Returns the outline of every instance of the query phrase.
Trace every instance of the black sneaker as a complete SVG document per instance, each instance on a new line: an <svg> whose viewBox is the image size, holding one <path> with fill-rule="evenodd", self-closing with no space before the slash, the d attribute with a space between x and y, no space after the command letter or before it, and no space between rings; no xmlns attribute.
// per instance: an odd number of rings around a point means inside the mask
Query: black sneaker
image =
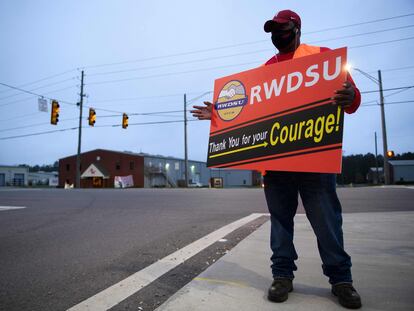
<svg viewBox="0 0 414 311"><path fill-rule="evenodd" d="M361 298L354 287L353 288L352 283L337 283L339 284L334 284L332 287L332 294L338 297L339 302L343 307L351 309L357 309L361 308L362 304L361 303Z"/></svg>
<svg viewBox="0 0 414 311"><path fill-rule="evenodd" d="M268 298L270 301L277 302L283 302L287 300L288 298L288 293L292 291L293 290L292 281L291 279L287 278L277 277L279 278L274 278L274 280L271 286L268 291Z"/></svg>

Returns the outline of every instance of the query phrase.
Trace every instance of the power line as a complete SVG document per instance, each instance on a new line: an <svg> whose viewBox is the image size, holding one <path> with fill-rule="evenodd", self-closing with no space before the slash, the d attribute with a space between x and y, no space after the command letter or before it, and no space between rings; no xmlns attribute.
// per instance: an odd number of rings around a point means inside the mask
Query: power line
<svg viewBox="0 0 414 311"><path fill-rule="evenodd" d="M323 32L340 29L346 28L363 25L373 23L380 22L388 20L396 19L405 17L412 16L414 15L414 13L408 13L410 14L401 15L385 18L379 19L363 22L346 25L336 27L326 28L321 30L311 31L313 32L308 32L305 34L311 34L316 33Z"/></svg>
<svg viewBox="0 0 414 311"><path fill-rule="evenodd" d="M385 97L385 98L396 95L397 94L404 92L409 90L411 88L405 88L407 89L403 89L396 92L394 92L383 97Z"/></svg>
<svg viewBox="0 0 414 311"><path fill-rule="evenodd" d="M133 123L129 123L128 126L148 125L163 124L179 123L183 123L185 121L183 120L175 120L171 121L163 121L147 122ZM113 124L111 125L107 124L109 125L99 125L94 127L102 127L100 128L107 127L119 127L123 125L121 124ZM199 121L197 120L187 120L187 122L192 121Z"/></svg>
<svg viewBox="0 0 414 311"><path fill-rule="evenodd" d="M403 41L410 40L414 39L414 37L407 37L409 38L404 38L393 40L384 41L380 42L373 43L361 45L348 47L348 49L354 49L364 47L379 45L384 44L398 42Z"/></svg>
<svg viewBox="0 0 414 311"><path fill-rule="evenodd" d="M407 66L403 67L401 67L386 69L380 71L384 72L395 71L401 70L410 69L414 68L414 66Z"/></svg>
<svg viewBox="0 0 414 311"><path fill-rule="evenodd" d="M48 134L52 133L68 131L77 129L77 127L72 128L68 128L64 129L33 133L6 137L1 137L0 140L4 140L18 138ZM160 121L148 122L130 123L129 126L149 125L162 124L181 123L185 120L174 120L172 121ZM384 105L400 104L407 103L414 103L414 100L407 100L405 101L388 102ZM113 127L119 127L123 124L109 124L107 125L101 125L93 126L98 128ZM368 104L369 102L363 104L359 107L377 106L379 104ZM30 127L36 125L28 125L28 126L17 128L12 129L18 129ZM188 120L186 122L200 121L196 119ZM11 129L7 129L3 130L0 130L0 132L4 131L13 130ZM71 119L67 119L63 121L73 120L76 118ZM155 112L153 113L146 113L146 115L157 113ZM145 113L141 113L141 115L145 115ZM104 117L111 117L109 116L101 116ZM180 112L179 110L174 112ZM118 117L120 115L115 115Z"/></svg>
<svg viewBox="0 0 414 311"><path fill-rule="evenodd" d="M0 86L1 85L8 87L12 89L15 89L22 92L27 93L31 95L43 98L48 98L46 99L52 100L56 98L51 98L44 95L35 93L29 90L24 89L0 82ZM123 114L124 112L113 110L101 108L94 108L94 107L85 105L86 108L93 108L97 110L109 112L114 113ZM57 100L62 103L68 104L71 105L76 105L77 107L77 104L68 102L62 100L56 99ZM129 113L127 114L136 115L145 115L145 113ZM3 106L11 104L12 103L8 103L6 104L0 105L0 107ZM152 113L146 113L149 114L154 114Z"/></svg>
<svg viewBox="0 0 414 311"><path fill-rule="evenodd" d="M401 90L403 89L406 90L414 87L414 85L410 86L409 86L393 88L383 89L383 91ZM379 92L379 90L371 90L369 91L365 91L359 92L362 94L372 93ZM391 96L390 94L389 96Z"/></svg>
<svg viewBox="0 0 414 311"><path fill-rule="evenodd" d="M45 77L45 78L38 79L38 80L27 83L22 84L17 87L23 87L38 83L39 82L46 80L51 79L58 76L62 76L63 75L71 72L77 70L75 69L70 69L72 70L65 71L60 73ZM7 90L0 92L0 94L5 93L10 91L11 90Z"/></svg>
<svg viewBox="0 0 414 311"><path fill-rule="evenodd" d="M3 132L13 130L17 130L27 128L33 127L42 126L48 125L48 123L42 122L43 123L31 124L27 125L18 127L3 129L0 130L0 132ZM69 121L76 120L79 118L70 118L72 119L67 119L59 120L59 122L64 122Z"/></svg>
<svg viewBox="0 0 414 311"><path fill-rule="evenodd" d="M0 137L0 140L4 140L17 138L33 136L43 135L58 132L62 132L72 130L76 130L79 128L77 127L72 127L74 128L69 128L57 130L48 131L44 132L40 132L28 134L20 135L5 137Z"/></svg>
<svg viewBox="0 0 414 311"><path fill-rule="evenodd" d="M217 56L199 59L194 60L171 63L159 65L155 65L128 69L112 71L100 72L87 75L91 77L95 76L115 74L131 72L150 69L162 68L180 65L195 63L202 62L219 59L232 57L239 56L255 54L269 51L269 49L264 49L260 50L239 53L227 55ZM314 41L308 42L312 44L316 43L354 37L365 35L378 33L400 29L411 27L414 27L414 25L408 25L400 27L391 28L370 32L362 33L351 35L333 38ZM386 43L385 41L380 43L375 43L375 45ZM353 47L354 48L363 47L361 46Z"/></svg>
<svg viewBox="0 0 414 311"><path fill-rule="evenodd" d="M386 102L383 104L388 105L400 104L409 103L414 103L414 100L408 100L406 101L402 101L390 102ZM379 106L378 102L377 104L364 104L360 106L362 107L375 106Z"/></svg>
<svg viewBox="0 0 414 311"><path fill-rule="evenodd" d="M86 84L90 86L93 85L98 85L112 83L122 82L152 78L156 78L160 77L171 76L182 74L193 73L197 72L213 70L233 67L254 64L263 63L255 61L256 62L250 62L230 65L222 66L210 67L192 70L171 72L167 73L152 75L137 77L110 80L94 82ZM384 44L414 39L414 37L407 37L409 38L404 38L373 43L356 46L347 47L349 49L358 48L371 46ZM266 51L270 51L267 49L263 50L254 51L246 53L241 53L230 55L223 56L228 57L243 54L249 54L258 53Z"/></svg>
<svg viewBox="0 0 414 311"><path fill-rule="evenodd" d="M182 97L184 93L177 93L175 94L171 94L152 96L136 97L124 98L104 99L95 101L94 99L93 103L95 103L114 102L127 101L144 100L157 98L178 97ZM402 67L397 67L380 70L383 72L394 71L409 69L410 69L414 68L414 66L406 66ZM197 92L193 91L195 92L185 92L188 94L197 94L202 92ZM378 71L367 71L365 72L371 73L375 73ZM352 75L359 74L361 73L357 72ZM389 95L388 95L384 97L391 96Z"/></svg>
<svg viewBox="0 0 414 311"><path fill-rule="evenodd" d="M88 83L89 84L85 84L89 86L94 85L98 85L112 83L129 81L146 79L151 78L170 76L174 75L190 73L219 69L232 67L245 65L261 63L256 61L254 62L249 62L245 63L237 64L222 66L204 68L200 69L192 70L177 72L173 72L161 74L151 75L138 77L119 79L103 81Z"/></svg>
<svg viewBox="0 0 414 311"><path fill-rule="evenodd" d="M270 49L261 49L263 50L258 50L254 51L244 52L233 54L218 56L211 57L193 60L171 63L159 65L155 65L149 66L130 69L120 70L114 71L100 72L92 74L88 74L88 76L94 76L105 75L114 74L144 70L151 69L161 68L187 64L202 62L219 59L235 57L236 56L241 56L255 54L262 52L266 52Z"/></svg>
<svg viewBox="0 0 414 311"><path fill-rule="evenodd" d="M235 47L260 43L268 41L269 40L259 40L257 41L253 41L236 44L217 47L214 48L202 49L186 52L165 55L145 58L127 61L108 63L86 66L82 67L83 69L88 68L96 68L110 66L114 66L141 62L166 58L189 55L207 52L230 48ZM409 14L401 15L385 18L368 21L340 26L328 28L323 29L309 32L305 32L304 35L317 33L346 28L367 24L379 22L406 17L414 15L414 12Z"/></svg>
<svg viewBox="0 0 414 311"><path fill-rule="evenodd" d="M63 132L67 131L76 130L78 129L78 127L74 127L72 128L68 128L64 129L56 130L27 134L19 135L4 137L0 137L0 140L4 140L11 139L26 137L32 136L36 136L54 133L59 132ZM183 120L175 120L173 121L162 121L152 122L134 123L130 123L129 126L150 125L160 124L181 123L185 121ZM123 125L121 124L114 124L110 125L98 125L93 127L98 127L102 128L107 127L119 127ZM187 122L200 121L198 120L187 120Z"/></svg>
<svg viewBox="0 0 414 311"><path fill-rule="evenodd" d="M162 95L152 96L136 97L128 98L124 98L108 99L93 101L95 103L112 102L127 101L140 100L144 100L158 98L177 97L182 97L183 95L183 93L179 93L175 94ZM191 92L194 93L201 93L199 92Z"/></svg>
<svg viewBox="0 0 414 311"><path fill-rule="evenodd" d="M132 116L148 116L167 117L182 117L182 115L171 115L168 113L181 113L184 111L182 110L172 110L168 111L158 111L154 112L138 113L131 113L127 115ZM0 129L0 133L5 131L21 129L45 125L49 124L43 122L41 123L31 124L23 126L4 129ZM123 113L119 113L117 114L111 115L107 115L97 116L100 118L113 118L122 116ZM59 120L59 122L63 122L67 121L78 120L78 118L69 118L71 119L67 119ZM8 121L12 119L7 119L4 121ZM87 118L84 119L87 120Z"/></svg>
<svg viewBox="0 0 414 311"><path fill-rule="evenodd" d="M115 74L138 71L142 70L160 68L169 67L179 65L201 62L229 57L239 56L253 54L261 52L268 51L268 49L262 50L235 54L220 56L211 57L193 60L165 64L152 66L141 67L130 69L118 70L114 71L100 72L87 75L91 77L94 76ZM362 33L351 35L320 40L308 42L311 43L316 43L320 42L331 41L340 39L349 38L365 35L378 33L400 29L414 27L414 25L407 25L407 26L385 29L377 31Z"/></svg>
<svg viewBox="0 0 414 311"><path fill-rule="evenodd" d="M187 101L187 106L188 106L193 103L193 102L202 98L205 96L210 94L214 92L212 91L208 91L206 92L205 92L198 96Z"/></svg>
<svg viewBox="0 0 414 311"><path fill-rule="evenodd" d="M77 77L74 77L66 79L51 83L41 86L35 88L30 90L30 91L34 91L43 88L55 85L72 80L73 80ZM21 93L17 93L4 97L0 98L0 100L2 100L13 97L20 95L21 95Z"/></svg>
<svg viewBox="0 0 414 311"><path fill-rule="evenodd" d="M388 95L383 97L389 97L407 90L414 88L414 84L413 86L408 86L393 88L383 89L384 93L386 91L399 90L399 91ZM127 114L131 116L136 115L146 115L166 113L183 112L183 110L176 110L172 111L155 112L149 113L139 113L127 112ZM188 105L201 98L208 94L212 93L212 91L208 91L194 98L189 100ZM110 112L118 113L120 115L125 112L123 112L111 110L107 110L99 108L94 108L97 110L102 110ZM371 90L369 91L362 91L359 93L363 94L370 93L379 92L379 90Z"/></svg>
<svg viewBox="0 0 414 311"><path fill-rule="evenodd" d="M266 42L269 40L260 40L256 41L253 41L230 45L223 46L214 48L204 49L187 52L173 54L153 57L135 60L111 63L101 64L71 69L66 71L27 83L18 86L23 87L27 86L46 80L69 73L73 71L78 70L82 68L94 68L108 66L118 65L130 63L134 63L151 60L187 55L224 49L246 45L256 44L259 43ZM380 22L388 20L397 19L414 15L414 13L409 13L409 14L394 16L386 18L371 20L369 21L351 24L328 28L318 30L309 32L305 32L304 35L346 28L361 25ZM4 93L9 91L5 90L7 91L0 92L0 94ZM362 35L361 33L356 35ZM327 40L333 40L332 38ZM368 44L363 46L369 46ZM378 44L383 44L381 43L375 43Z"/></svg>
<svg viewBox="0 0 414 311"><path fill-rule="evenodd" d="M46 96L45 94L48 94L58 92L69 89L73 88L75 86L72 86L48 92L42 95L43 94L38 94L31 91L26 90L6 84L2 83L0 83L0 85L6 86L13 89L19 90L22 92L27 93L34 96L44 98L51 100L55 99L62 103L70 105L75 105L77 104L73 103ZM0 107L2 107L16 103L28 100L33 98L26 98L24 99L23 99L15 101L0 105Z"/></svg>
<svg viewBox="0 0 414 311"><path fill-rule="evenodd" d="M93 101L93 103L116 102L125 101L127 101L144 100L157 98L178 97L182 97L184 93L177 93L175 94L170 94L154 96L134 97L128 98L124 98L104 99L96 101ZM414 66L405 66L401 67L396 67L384 69L380 70L383 72L397 71L400 70L413 69L414 67ZM188 94L197 94L202 92L185 92ZM373 71L367 71L365 72L372 73L377 73L377 70ZM352 75L360 74L360 72L356 72ZM391 94L386 96L385 97L391 96Z"/></svg>
<svg viewBox="0 0 414 311"><path fill-rule="evenodd" d="M25 118L32 116L37 115L42 112L39 111L34 113L18 116L13 118L5 119L0 120L0 122L3 122L10 121L18 119Z"/></svg>
<svg viewBox="0 0 414 311"><path fill-rule="evenodd" d="M381 72L386 72L402 70L410 69L414 68L414 66L406 66L402 67L397 67L385 69L381 69ZM373 70L369 71L365 70L366 73L375 74L377 73L377 70ZM357 71L352 74L354 75L360 74L362 73Z"/></svg>
<svg viewBox="0 0 414 311"><path fill-rule="evenodd" d="M390 31L396 30L409 28L414 27L414 25L408 25L399 27L384 29L375 31L362 33L350 35L343 36L327 39L323 39L315 41L310 41L312 44L321 42L332 41L342 39L352 38L360 36L364 36L367 35L380 33Z"/></svg>
<svg viewBox="0 0 414 311"><path fill-rule="evenodd" d="M409 103L413 103L414 101L414 100L405 100L407 101L403 101L389 102L384 104L398 104Z"/></svg>

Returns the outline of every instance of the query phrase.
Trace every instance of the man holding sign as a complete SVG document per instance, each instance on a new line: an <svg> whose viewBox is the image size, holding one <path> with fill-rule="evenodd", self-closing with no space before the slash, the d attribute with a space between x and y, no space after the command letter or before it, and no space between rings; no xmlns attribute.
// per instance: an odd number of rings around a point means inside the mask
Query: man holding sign
<svg viewBox="0 0 414 311"><path fill-rule="evenodd" d="M269 301L280 302L287 300L289 292L293 290L292 282L296 268L294 261L298 258L293 242L293 222L300 194L306 213L317 238L319 252L323 263L322 268L332 286L332 293L337 296L341 305L348 308L361 308L361 299L352 284L351 259L344 249L343 240L341 206L336 193L335 173L341 172L343 112L354 113L360 104L361 96L352 79L343 68L346 61L346 48L332 50L325 48L300 44L301 18L294 12L285 9L264 24L264 30L272 35L272 41L279 53L267 61L262 67L219 79L215 81L214 104L205 101L205 106L194 106L193 115L201 120L211 120L208 166L254 169L264 173L265 194L271 218L272 271L274 280L268 292Z"/></svg>

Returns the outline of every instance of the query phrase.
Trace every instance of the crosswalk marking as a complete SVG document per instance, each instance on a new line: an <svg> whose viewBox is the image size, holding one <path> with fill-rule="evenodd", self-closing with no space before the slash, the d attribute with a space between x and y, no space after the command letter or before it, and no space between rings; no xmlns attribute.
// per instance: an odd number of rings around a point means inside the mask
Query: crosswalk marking
<svg viewBox="0 0 414 311"><path fill-rule="evenodd" d="M27 207L22 206L0 206L0 211L12 210L19 209L23 209Z"/></svg>

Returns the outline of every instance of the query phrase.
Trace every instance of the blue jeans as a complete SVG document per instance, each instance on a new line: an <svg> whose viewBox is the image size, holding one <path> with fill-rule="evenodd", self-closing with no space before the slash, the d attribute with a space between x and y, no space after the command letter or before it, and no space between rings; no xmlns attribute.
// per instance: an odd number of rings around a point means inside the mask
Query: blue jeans
<svg viewBox="0 0 414 311"><path fill-rule="evenodd" d="M352 282L351 269L351 258L344 250L342 226L342 209L336 193L336 183L334 174L284 172L268 171L264 178L265 194L271 218L271 247L273 254L271 258L272 263L271 268L274 277L287 277L292 279L297 268L294 262L298 257L293 243L294 225L293 219L296 213L298 202L298 193L300 194L306 213L317 239L317 244L322 262L323 273L328 277L331 284L343 282Z"/></svg>

